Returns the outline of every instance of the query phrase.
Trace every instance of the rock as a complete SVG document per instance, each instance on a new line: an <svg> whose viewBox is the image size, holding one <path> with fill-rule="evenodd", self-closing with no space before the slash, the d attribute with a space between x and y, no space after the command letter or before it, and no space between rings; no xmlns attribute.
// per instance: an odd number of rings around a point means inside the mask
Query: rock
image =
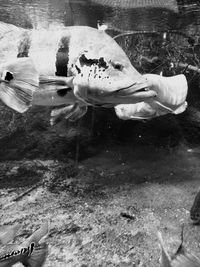
<svg viewBox="0 0 200 267"><path fill-rule="evenodd" d="M9 171L5 174L8 176L15 175L17 175L19 170L19 166L16 166L14 167Z"/></svg>

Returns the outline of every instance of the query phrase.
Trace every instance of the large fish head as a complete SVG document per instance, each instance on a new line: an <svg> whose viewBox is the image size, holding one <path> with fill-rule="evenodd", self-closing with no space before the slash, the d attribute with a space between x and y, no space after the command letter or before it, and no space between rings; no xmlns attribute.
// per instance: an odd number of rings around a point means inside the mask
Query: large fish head
<svg viewBox="0 0 200 267"><path fill-rule="evenodd" d="M109 36L105 33L97 30L93 33L93 37L88 46L84 46L84 48L77 57L71 70L74 77L74 94L80 99L84 100L88 104L105 106L110 105L136 103L156 96L157 94L154 90L150 90L147 79L140 74L132 65L127 56L119 45Z"/></svg>

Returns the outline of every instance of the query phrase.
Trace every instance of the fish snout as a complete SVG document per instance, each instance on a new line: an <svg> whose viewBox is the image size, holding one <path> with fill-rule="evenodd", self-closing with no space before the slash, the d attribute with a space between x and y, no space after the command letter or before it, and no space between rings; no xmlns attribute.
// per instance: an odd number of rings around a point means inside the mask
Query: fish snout
<svg viewBox="0 0 200 267"><path fill-rule="evenodd" d="M120 81L112 83L96 84L92 84L85 86L78 84L74 87L74 93L76 97L85 102L92 105L102 105L109 104L113 106L117 104L132 104L147 100L148 99L153 98L157 96L157 94L154 90L150 90L148 81L143 77L135 81L130 79L125 81Z"/></svg>
<svg viewBox="0 0 200 267"><path fill-rule="evenodd" d="M147 100L153 98L157 96L157 92L151 89L147 80L145 79L141 79L140 81L134 82L128 86L117 90L115 92L115 98L116 96L119 100L119 103L123 104L132 104Z"/></svg>

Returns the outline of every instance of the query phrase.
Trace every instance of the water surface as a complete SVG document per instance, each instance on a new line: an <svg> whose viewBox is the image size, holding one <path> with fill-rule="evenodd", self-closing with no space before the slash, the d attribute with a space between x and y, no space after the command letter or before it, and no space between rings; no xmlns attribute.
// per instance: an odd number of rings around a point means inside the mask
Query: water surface
<svg viewBox="0 0 200 267"><path fill-rule="evenodd" d="M86 25L96 27L98 19L103 21L113 27L125 30L150 30L179 29L189 31L193 30L197 34L198 34L200 22L200 6L197 1L185 1L175 0L159 1L153 0L149 1L141 0L122 0L67 0L34 0L0 0L0 18L2 21L25 27L47 27L52 23L68 25Z"/></svg>

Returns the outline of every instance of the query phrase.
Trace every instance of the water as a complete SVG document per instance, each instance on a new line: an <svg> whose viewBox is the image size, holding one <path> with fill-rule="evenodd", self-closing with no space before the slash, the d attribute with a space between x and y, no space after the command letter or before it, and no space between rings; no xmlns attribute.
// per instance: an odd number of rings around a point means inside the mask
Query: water
<svg viewBox="0 0 200 267"><path fill-rule="evenodd" d="M0 0L0 20L8 23L27 28L45 28L57 26L85 25L96 27L99 21L108 25L109 33L114 36L130 31L137 31L141 33L119 37L116 40L123 48L136 68L142 73L163 71L164 75L172 75L184 72L187 76L190 88L188 102L192 109L179 116L164 116L146 123L140 122L119 120L111 109L92 109L77 123L64 122L53 127L49 126L50 109L41 107L33 107L23 116L0 104L0 193L1 217L0 224L9 224L18 223L23 226L35 229L46 220L50 221L52 229L47 240L51 247L45 266L113 266L158 266L158 246L155 234L157 230L163 232L165 240L171 240L175 247L180 239L180 224L185 223L187 237L186 244L189 251L198 252L197 244L200 242L197 228L189 224L189 211L199 184L200 163L199 159L200 121L200 89L199 74L176 67L172 68L170 64L180 62L200 67L200 6L196 0L45 0ZM68 158L73 158L76 162L76 169ZM128 220L123 214L134 215ZM140 4L145 3L146 8Z"/></svg>
<svg viewBox="0 0 200 267"><path fill-rule="evenodd" d="M152 0L134 1L128 0L124 1L120 0L106 0L102 1L98 0L46 0L42 1L38 0L33 1L31 0L0 0L0 18L2 21L25 27L47 27L51 24L72 25L86 25L96 27L97 23L97 20L101 20L113 27L123 30L151 30L180 29L188 32L192 30L194 33L198 34L200 22L200 7L197 3L199 1L186 1L174 0L160 1Z"/></svg>
<svg viewBox="0 0 200 267"><path fill-rule="evenodd" d="M159 1L161 0L102 0L46 0L42 1L38 0L0 0L0 19L5 22L10 23L27 28L46 28L55 26L87 25L93 27L97 27L98 22L107 24L109 31L112 36L128 31L156 32L173 31L179 31L194 38L198 42L200 30L200 6L197 1L175 0ZM133 47L136 38L123 38L120 43L128 54L133 62L135 50ZM184 40L183 36L173 34L173 42L175 39L175 46L188 46L188 43ZM147 37L147 34L142 36L142 40L151 37L150 41L155 40L155 34ZM145 56L145 44L139 40L140 46L142 46L143 53ZM154 54L159 53L156 50ZM169 34L167 37L171 38Z"/></svg>
<svg viewBox="0 0 200 267"><path fill-rule="evenodd" d="M158 73L162 70L164 75L174 75L182 72L185 70L176 67L177 62L181 62L184 64L191 64L196 67L199 67L200 57L200 43L199 39L200 29L200 5L198 1L174 0L90 0L10 0L0 0L0 18L2 21L26 28L45 28L57 26L86 25L93 27L97 27L97 23L105 23L108 27L108 33L113 36L119 35L129 31L135 31L140 33L127 36L123 36L116 39L128 55L133 65L142 73L147 73L149 72ZM186 72L190 87L188 100L190 105L200 99L198 74L194 72ZM150 59L158 57L153 63ZM170 68L173 62L174 68ZM193 81L196 83L194 87Z"/></svg>

